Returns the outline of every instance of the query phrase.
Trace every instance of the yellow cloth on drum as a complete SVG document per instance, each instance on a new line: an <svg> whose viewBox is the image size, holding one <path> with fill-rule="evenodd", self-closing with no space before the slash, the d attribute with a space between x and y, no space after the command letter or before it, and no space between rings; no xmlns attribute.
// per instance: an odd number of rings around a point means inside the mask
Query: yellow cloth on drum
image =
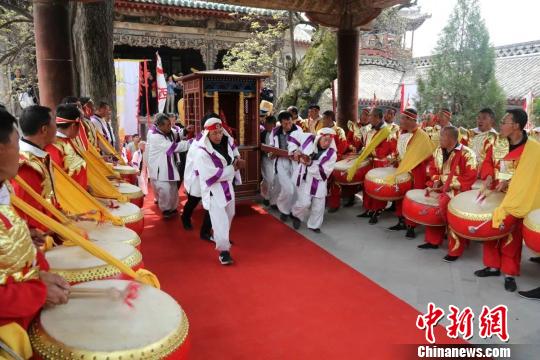
<svg viewBox="0 0 540 360"><path fill-rule="evenodd" d="M22 359L30 359L32 356L32 349L30 341L27 333L19 324L12 322L14 323L9 323L0 327L0 342L1 342ZM8 359L10 360L14 358L7 352L2 349L2 346L0 346L0 359Z"/></svg>
<svg viewBox="0 0 540 360"><path fill-rule="evenodd" d="M105 175L106 177L113 176L117 178L120 178L119 174L117 173L110 167L107 164L100 155L96 148L93 145L89 144L88 150L82 152L83 157L87 164L91 163L93 166L99 170L101 174Z"/></svg>
<svg viewBox="0 0 540 360"><path fill-rule="evenodd" d="M417 129L407 146L404 157L396 170L395 174L390 175L384 179L385 182L390 184L394 182L396 176L412 171L413 169L431 156L435 150L435 147L428 135L428 134L421 129Z"/></svg>
<svg viewBox="0 0 540 360"><path fill-rule="evenodd" d="M158 288L160 287L159 281L155 275L148 270L142 269L135 271L125 264L92 242L85 239L74 231L42 213L14 195L11 198L12 203L15 207L58 235L69 240L108 264L117 268L126 275L142 283Z"/></svg>
<svg viewBox="0 0 540 360"><path fill-rule="evenodd" d="M390 129L386 126L379 130L378 132L372 139L369 143L363 150L360 155L355 161L347 173L347 181L352 181L353 177L363 161L376 149L376 147L386 139L387 139L390 134Z"/></svg>
<svg viewBox="0 0 540 360"><path fill-rule="evenodd" d="M87 173L88 183L90 187L92 194L98 197L102 198L113 199L117 200L121 202L127 202L128 200L126 196L121 194L114 186L109 180L103 172L102 167L97 162L91 161L87 163Z"/></svg>
<svg viewBox="0 0 540 360"><path fill-rule="evenodd" d="M123 225L123 221L118 217L114 216L106 209L104 205L99 202L55 164L53 164L53 175L55 186L55 191L56 197L62 209L67 212L74 215L84 215L97 221L109 220L115 225Z"/></svg>
<svg viewBox="0 0 540 360"><path fill-rule="evenodd" d="M531 211L540 207L540 143L529 138L525 145L523 152L519 160L518 165L510 182L508 190L502 202L493 212L492 226L497 229L502 223L508 214L518 218L524 218Z"/></svg>
<svg viewBox="0 0 540 360"><path fill-rule="evenodd" d="M126 165L126 164L122 158L118 153L116 150L102 134L98 131L96 131L96 136L97 134L98 141L105 149L108 153L116 157L121 165Z"/></svg>
<svg viewBox="0 0 540 360"><path fill-rule="evenodd" d="M85 231L76 227L74 223L64 214L52 204L39 195L29 184L17 175L13 180L18 183L28 195L29 195L53 216L60 222L64 225L69 227L73 230L77 232L84 237L88 237ZM53 246L50 242L53 239L49 237L49 241L44 248L46 252L48 250Z"/></svg>

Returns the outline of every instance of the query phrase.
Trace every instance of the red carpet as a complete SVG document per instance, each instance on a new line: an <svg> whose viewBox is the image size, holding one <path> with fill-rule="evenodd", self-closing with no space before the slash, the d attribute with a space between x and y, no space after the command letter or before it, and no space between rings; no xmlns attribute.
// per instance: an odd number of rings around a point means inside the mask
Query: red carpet
<svg viewBox="0 0 540 360"><path fill-rule="evenodd" d="M188 232L182 229L179 219L161 221L151 195L146 198L146 225L142 247L145 265L159 277L163 289L177 299L189 316L192 346L189 359L406 359L405 353L416 354L416 347L395 344L425 344L424 333L415 327L417 311L257 207L238 206L231 235L234 244L231 253L237 264L225 268L218 263L217 254L212 245L198 239L198 230L202 219L200 210L194 213L195 230ZM445 336L444 328L438 327L436 331L437 341L441 343L456 343Z"/></svg>

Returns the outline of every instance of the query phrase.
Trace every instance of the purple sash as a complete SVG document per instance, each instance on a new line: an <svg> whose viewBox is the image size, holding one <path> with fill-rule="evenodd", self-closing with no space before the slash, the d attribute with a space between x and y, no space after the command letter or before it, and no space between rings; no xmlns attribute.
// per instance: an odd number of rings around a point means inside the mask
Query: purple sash
<svg viewBox="0 0 540 360"><path fill-rule="evenodd" d="M223 164L221 160L215 153L210 153L204 146L199 146L199 148L205 151L210 157L215 167L218 168L217 172L213 176L206 180L207 187L216 183L221 177L223 173L224 169ZM231 201L232 198L228 181L220 181L220 185L221 185L225 195L226 201ZM198 172L197 173L198 176Z"/></svg>

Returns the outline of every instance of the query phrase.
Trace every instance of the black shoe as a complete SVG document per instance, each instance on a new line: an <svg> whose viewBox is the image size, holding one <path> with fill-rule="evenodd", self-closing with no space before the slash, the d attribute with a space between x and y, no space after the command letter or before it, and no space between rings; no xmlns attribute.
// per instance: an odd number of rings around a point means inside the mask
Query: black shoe
<svg viewBox="0 0 540 360"><path fill-rule="evenodd" d="M540 257L530 257L529 260L530 261L535 263L540 264Z"/></svg>
<svg viewBox="0 0 540 360"><path fill-rule="evenodd" d="M174 213L170 210L166 210L162 212L162 215L163 219L168 219L172 217L173 217Z"/></svg>
<svg viewBox="0 0 540 360"><path fill-rule="evenodd" d="M264 199L263 201L263 205L265 206L269 206L270 204L269 200Z"/></svg>
<svg viewBox="0 0 540 360"><path fill-rule="evenodd" d="M406 238L412 239L416 238L415 229L415 228L411 226L407 226Z"/></svg>
<svg viewBox="0 0 540 360"><path fill-rule="evenodd" d="M271 205L270 208L274 210L278 210L278 209L277 205Z"/></svg>
<svg viewBox="0 0 540 360"><path fill-rule="evenodd" d="M501 274L499 269L492 270L488 267L485 268L474 272L475 276L480 277L501 276L499 275Z"/></svg>
<svg viewBox="0 0 540 360"><path fill-rule="evenodd" d="M329 208L328 212L330 213L334 213L338 211L340 209L338 208Z"/></svg>
<svg viewBox="0 0 540 360"><path fill-rule="evenodd" d="M425 244L418 245L417 248L420 249L438 249L438 245L434 245L430 243L423 243Z"/></svg>
<svg viewBox="0 0 540 360"><path fill-rule="evenodd" d="M234 261L230 255L229 251L222 251L219 256L219 260L222 265L230 265L234 263Z"/></svg>
<svg viewBox="0 0 540 360"><path fill-rule="evenodd" d="M506 291L513 292L515 292L517 288L517 285L515 279L512 277L505 277L505 281L504 286Z"/></svg>
<svg viewBox="0 0 540 360"><path fill-rule="evenodd" d="M301 223L300 219L297 218L293 216L291 216L294 229L299 229L301 225Z"/></svg>
<svg viewBox="0 0 540 360"><path fill-rule="evenodd" d="M193 228L192 224L190 220L185 218L182 216L181 218L184 230L192 230Z"/></svg>
<svg viewBox="0 0 540 360"><path fill-rule="evenodd" d="M403 220L403 219L400 218L397 224L388 228L388 230L393 231L399 231L407 229Z"/></svg>
<svg viewBox="0 0 540 360"><path fill-rule="evenodd" d="M350 207L354 206L355 202L355 196L351 196L353 197L348 198L347 202L342 206L346 207Z"/></svg>
<svg viewBox="0 0 540 360"><path fill-rule="evenodd" d="M369 224L373 225L377 223L378 223L378 217L380 214L380 212L374 212L370 218L369 223Z"/></svg>
<svg viewBox="0 0 540 360"><path fill-rule="evenodd" d="M171 215L176 214L178 213L178 209L174 208L176 209L169 210L169 212Z"/></svg>
<svg viewBox="0 0 540 360"><path fill-rule="evenodd" d="M394 202L396 201L392 202L390 207L386 208L385 211L395 212L396 208L396 203Z"/></svg>
<svg viewBox="0 0 540 360"><path fill-rule="evenodd" d="M519 290L518 295L526 299L533 300L540 300L540 287L527 291L520 291Z"/></svg>
<svg viewBox="0 0 540 360"><path fill-rule="evenodd" d="M373 214L373 212L369 211L367 211L361 214L357 215L357 217L362 218L370 218Z"/></svg>
<svg viewBox="0 0 540 360"><path fill-rule="evenodd" d="M459 257L460 256L456 256L446 255L443 259L443 261L451 263L452 262L456 261Z"/></svg>
<svg viewBox="0 0 540 360"><path fill-rule="evenodd" d="M289 215L282 213L280 213L280 220L284 222L286 222L288 220L289 216Z"/></svg>
<svg viewBox="0 0 540 360"><path fill-rule="evenodd" d="M154 199L154 204L158 204L158 200L156 199Z"/></svg>
<svg viewBox="0 0 540 360"><path fill-rule="evenodd" d="M321 230L318 228L312 229L314 228L310 228L308 229L316 233L321 233Z"/></svg>
<svg viewBox="0 0 540 360"><path fill-rule="evenodd" d="M213 236L209 234L200 234L200 239L206 241L210 242L214 242Z"/></svg>

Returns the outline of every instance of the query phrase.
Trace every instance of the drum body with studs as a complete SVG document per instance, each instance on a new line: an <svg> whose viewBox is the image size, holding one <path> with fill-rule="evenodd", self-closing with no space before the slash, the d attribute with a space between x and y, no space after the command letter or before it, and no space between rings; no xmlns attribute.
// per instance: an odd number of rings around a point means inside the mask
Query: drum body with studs
<svg viewBox="0 0 540 360"><path fill-rule="evenodd" d="M113 170L119 174L122 179L129 183L133 185L137 185L138 183L137 176L138 172L137 169L127 165L115 165L114 167L113 165Z"/></svg>
<svg viewBox="0 0 540 360"><path fill-rule="evenodd" d="M479 195L479 190L469 190L461 193L452 198L448 204L447 219L449 227L458 235L466 239L481 241L495 240L507 236L513 229L517 220L510 216L506 217L501 227L497 229L492 227L492 214L495 208L499 206L505 195L499 192L492 192L481 201L477 200Z"/></svg>
<svg viewBox="0 0 540 360"><path fill-rule="evenodd" d="M179 360L187 359L189 348L189 324L186 314L177 302L165 292L147 285L141 285L135 299L131 300L133 307L130 307L121 300L106 294L112 290L120 293L126 289L130 281L118 280L102 280L77 285L73 287L74 295L66 305L44 309L28 331L35 357L44 360L73 359L103 360L122 359L143 359L156 360L160 359Z"/></svg>
<svg viewBox="0 0 540 360"><path fill-rule="evenodd" d="M414 189L407 192L403 200L402 208L404 217L418 224L429 226L445 226L445 220L440 212L439 203L439 194L433 192L426 196L426 189Z"/></svg>
<svg viewBox="0 0 540 360"><path fill-rule="evenodd" d="M45 256L50 266L50 271L58 274L63 277L71 284L103 279L129 279L119 269L114 266L108 264L88 252L79 246L57 246L45 253ZM132 246L121 242L106 240L101 240L94 243L135 271L143 267L142 256L140 252Z"/></svg>
<svg viewBox="0 0 540 360"><path fill-rule="evenodd" d="M525 243L530 249L540 255L540 209L537 209L530 212L525 218L523 224L523 236Z"/></svg>
<svg viewBox="0 0 540 360"><path fill-rule="evenodd" d="M99 199L104 205L111 214L118 217L122 219L126 227L130 228L134 231L140 236L144 229L144 216L141 208L132 203L128 202L124 203L121 202L103 199Z"/></svg>
<svg viewBox="0 0 540 360"><path fill-rule="evenodd" d="M107 240L125 243L135 247L140 252L141 240L138 234L133 230L125 226L118 226L108 223L100 223L92 221L77 221L76 226L86 231L90 240L94 241Z"/></svg>
<svg viewBox="0 0 540 360"><path fill-rule="evenodd" d="M337 162L336 163L332 174L334 179L335 183L342 185L357 185L362 184L367 173L371 168L371 160L364 160L360 165L360 166L355 173L353 179L350 181L347 180L347 171L351 168L358 157L358 155L354 156L350 156Z"/></svg>
<svg viewBox="0 0 540 360"><path fill-rule="evenodd" d="M365 191L373 198L384 201L392 201L402 199L405 195L413 186L411 174L407 173L401 174L395 178L394 182L390 183L385 182L386 177L395 173L397 168L389 167L383 167L381 168L375 168L370 170L366 175L364 182Z"/></svg>

